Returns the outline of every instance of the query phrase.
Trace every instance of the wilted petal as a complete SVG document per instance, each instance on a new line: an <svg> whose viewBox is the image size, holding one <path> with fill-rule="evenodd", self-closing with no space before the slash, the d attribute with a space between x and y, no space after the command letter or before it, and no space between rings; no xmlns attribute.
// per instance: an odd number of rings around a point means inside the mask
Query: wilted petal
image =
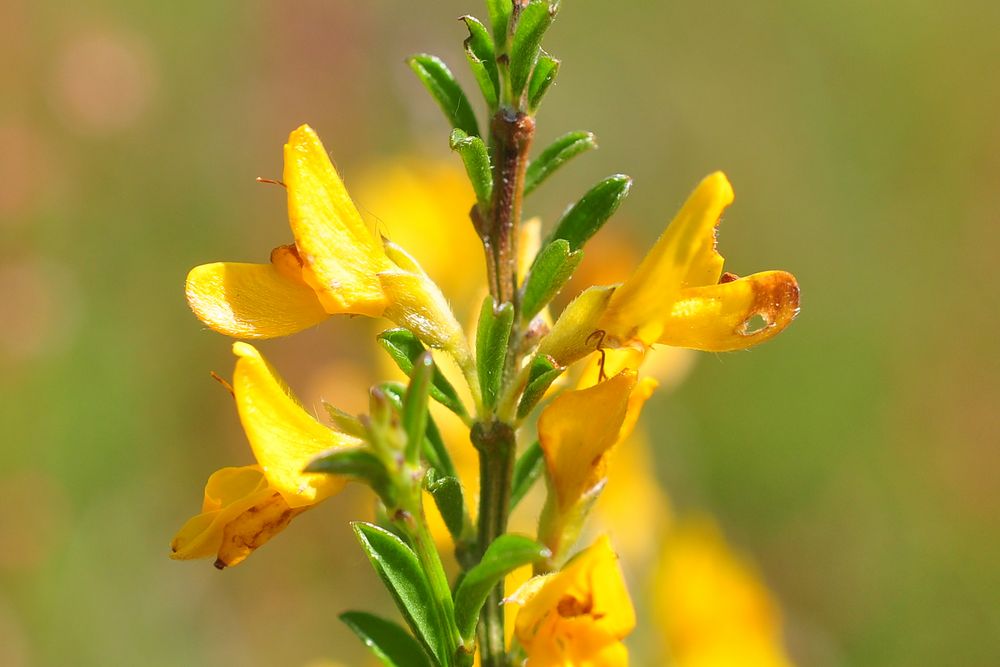
<svg viewBox="0 0 1000 667"><path fill-rule="evenodd" d="M710 351L727 351L747 348L767 340L781 332L797 315L799 308L799 290L795 277L785 271L767 271L720 284L684 289L673 306L664 328L657 342L673 346Z"/></svg>
<svg viewBox="0 0 1000 667"><path fill-rule="evenodd" d="M319 138L310 126L304 125L291 133L285 148L284 181L287 187L290 223L300 255L307 269L304 277L313 286L328 313L346 313L380 316L388 303L376 274L390 267L380 244L364 223Z"/></svg>
<svg viewBox="0 0 1000 667"><path fill-rule="evenodd" d="M247 343L234 343L233 350L238 358L233 379L233 388L241 421L256 458L268 481L271 488L279 492L290 507L295 508L313 504L340 490L344 484L344 480L328 475L301 472L317 454L334 447L361 445L359 440L326 427L306 412L256 349Z"/></svg>
<svg viewBox="0 0 1000 667"><path fill-rule="evenodd" d="M603 456L617 442L629 404L629 398L637 378L635 370L625 370L612 378L587 389L565 392L552 401L542 412L538 421L538 432L546 463L557 497L560 511L565 511L574 505L584 493L601 480L606 464Z"/></svg>
<svg viewBox="0 0 1000 667"><path fill-rule="evenodd" d="M267 496L261 499L253 505L227 522L224 528L215 566L220 569L236 565L244 560L254 551L284 529L294 517L308 509L309 506L291 508L281 493L271 490Z"/></svg>
<svg viewBox="0 0 1000 667"><path fill-rule="evenodd" d="M328 317L314 290L302 281L294 279L274 264L224 263L214 263L197 266L187 276L186 293L189 305L199 319L215 331L236 338L259 339L279 337L292 334L315 325Z"/></svg>
<svg viewBox="0 0 1000 667"><path fill-rule="evenodd" d="M702 180L631 277L615 291L600 325L608 334L609 342L620 344L636 339L647 345L657 341L664 325L664 316L682 288L716 283L721 275L723 259L715 250L715 230L722 213L733 202L733 189L722 172L716 172Z"/></svg>

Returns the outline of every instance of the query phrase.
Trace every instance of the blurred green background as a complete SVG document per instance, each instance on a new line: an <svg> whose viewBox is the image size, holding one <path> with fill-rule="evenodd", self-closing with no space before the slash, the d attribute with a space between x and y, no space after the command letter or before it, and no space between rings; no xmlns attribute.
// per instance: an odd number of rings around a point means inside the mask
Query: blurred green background
<svg viewBox="0 0 1000 667"><path fill-rule="evenodd" d="M728 172L738 195L720 234L728 270L743 274L774 267L795 272L803 290L802 315L784 335L752 352L702 356L690 379L675 394L655 397L646 411L662 477L677 507L708 510L720 519L732 541L752 555L784 609L789 649L800 665L991 667L1000 664L1000 360L995 344L1000 304L989 282L1000 241L999 4L985 0L944 3L931 0L567 2L546 43L564 68L539 117L539 144L568 130L594 130L602 149L575 162L532 199L529 212L550 220L594 181L618 170L636 177L633 193L614 222L639 242L652 241L699 178L717 167ZM303 121L317 128L347 180L371 163L405 153L448 160L447 127L402 60L413 51L441 54L466 81L457 15L485 13L478 2L341 1L136 3L5 0L0 5L0 284L0 665L305 665L324 658L363 665L361 649L334 618L346 608L384 608L386 603L343 521L368 503L357 490L323 505L237 569L218 574L208 562L176 563L167 559L169 538L199 504L204 480L217 467L251 461L230 400L206 375L232 371L228 340L204 330L184 305L183 279L190 266L220 259L263 261L271 247L290 241L281 191L254 183L254 176L280 176L282 142ZM313 387L329 361L358 347L371 356L371 327L336 318L300 337L263 346L294 387ZM341 407L363 409L363 390L343 377Z"/></svg>

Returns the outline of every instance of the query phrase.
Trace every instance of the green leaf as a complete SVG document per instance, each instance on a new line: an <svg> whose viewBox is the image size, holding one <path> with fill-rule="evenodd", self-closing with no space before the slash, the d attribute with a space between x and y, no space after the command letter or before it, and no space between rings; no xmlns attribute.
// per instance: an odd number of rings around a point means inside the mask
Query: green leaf
<svg viewBox="0 0 1000 667"><path fill-rule="evenodd" d="M532 265L522 289L521 314L523 321L529 321L559 293L583 258L583 250L572 252L568 241L564 239L556 239L545 246L539 253Z"/></svg>
<svg viewBox="0 0 1000 667"><path fill-rule="evenodd" d="M528 194L534 190L558 169L570 159L588 150L597 148L595 136L589 132L571 132L557 139L541 152L539 156L528 165L525 176L524 195Z"/></svg>
<svg viewBox="0 0 1000 667"><path fill-rule="evenodd" d="M509 506L509 512L513 510L530 490L544 470L544 456L539 442L535 441L532 445L527 448L517 460L513 473L512 488Z"/></svg>
<svg viewBox="0 0 1000 667"><path fill-rule="evenodd" d="M461 637L469 642L474 636L480 612L491 590L510 572L517 568L549 557L551 553L548 549L529 538L512 534L505 534L493 541L484 554L480 563L468 571L455 593L455 616Z"/></svg>
<svg viewBox="0 0 1000 667"><path fill-rule="evenodd" d="M531 76L528 86L528 107L530 112L534 113L540 105L542 100L557 77L561 62L547 54L542 50Z"/></svg>
<svg viewBox="0 0 1000 667"><path fill-rule="evenodd" d="M464 131L456 128L452 132L450 139L450 148L460 154L482 211L488 210L492 194L493 179L488 150L482 139L476 136L469 137Z"/></svg>
<svg viewBox="0 0 1000 667"><path fill-rule="evenodd" d="M453 476L437 477L427 483L426 488L434 499L440 513L452 537L457 541L462 537L465 528L466 514L463 490L459 480Z"/></svg>
<svg viewBox="0 0 1000 667"><path fill-rule="evenodd" d="M445 476L456 476L457 474L440 432L432 416L427 413L426 442L431 446L422 448L423 453L431 467L437 470L438 474ZM382 382L378 387L401 414L406 389L402 384L395 382Z"/></svg>
<svg viewBox="0 0 1000 667"><path fill-rule="evenodd" d="M518 408L517 413L519 419L525 417L541 399L552 383L565 369L559 367L551 357L545 356L538 356L533 361L529 373L529 377L526 388L522 395Z"/></svg>
<svg viewBox="0 0 1000 667"><path fill-rule="evenodd" d="M511 0L487 0L486 2L490 22L493 32L497 54L502 53L506 47L510 20L513 8Z"/></svg>
<svg viewBox="0 0 1000 667"><path fill-rule="evenodd" d="M350 611L339 615L340 620L349 627L386 667L432 667L432 663L422 647L406 630L395 623L372 614L358 611Z"/></svg>
<svg viewBox="0 0 1000 667"><path fill-rule="evenodd" d="M482 307L478 325L476 345L477 351L477 364L483 403L488 408L492 408L495 404L505 365L508 342L513 322L513 304L507 303L496 306L492 296L487 296Z"/></svg>
<svg viewBox="0 0 1000 667"><path fill-rule="evenodd" d="M387 505L394 505L395 492L388 472L382 460L366 447L347 447L330 450L317 456L305 467L304 472L330 474L353 478L369 485Z"/></svg>
<svg viewBox="0 0 1000 667"><path fill-rule="evenodd" d="M415 553L396 535L375 525L363 522L354 522L352 526L365 552L377 573L392 594L397 606L410 627L431 655L442 665L451 664L447 628L441 626L435 613L434 596L429 582Z"/></svg>
<svg viewBox="0 0 1000 667"><path fill-rule="evenodd" d="M446 65L437 57L425 54L419 54L410 57L407 62L437 102L453 127L461 129L470 135L479 135L478 124L473 110L464 92Z"/></svg>
<svg viewBox="0 0 1000 667"><path fill-rule="evenodd" d="M547 0L533 0L522 9L515 30L510 53L510 78L514 99L520 98L539 57L541 39L553 21L553 14Z"/></svg>
<svg viewBox="0 0 1000 667"><path fill-rule="evenodd" d="M428 397L436 367L430 352L424 352L417 358L410 376L410 382L404 396L402 410L402 423L407 435L406 459L413 463L419 462L426 431Z"/></svg>
<svg viewBox="0 0 1000 667"><path fill-rule="evenodd" d="M550 239L567 239L572 250L577 250L596 233L618 208L631 189L632 178L619 174L603 180L586 193L580 200L566 211L558 223Z"/></svg>
<svg viewBox="0 0 1000 667"><path fill-rule="evenodd" d="M366 438L366 431L360 420L356 417L340 409L324 400L320 401L326 410L331 421L338 431L361 439Z"/></svg>
<svg viewBox="0 0 1000 667"><path fill-rule="evenodd" d="M397 328L384 331L377 337L378 342L386 351L401 370L409 376L412 372L417 359L427 350L413 333L406 329ZM439 370L435 368L433 376L433 384L430 390L430 396L449 409L464 419L468 414L455 389Z"/></svg>
<svg viewBox="0 0 1000 667"><path fill-rule="evenodd" d="M499 75L496 60L496 54L493 39L487 29L478 19L468 15L460 18L467 25L470 35L464 42L467 60L485 100L491 111L495 111L498 105L499 93Z"/></svg>

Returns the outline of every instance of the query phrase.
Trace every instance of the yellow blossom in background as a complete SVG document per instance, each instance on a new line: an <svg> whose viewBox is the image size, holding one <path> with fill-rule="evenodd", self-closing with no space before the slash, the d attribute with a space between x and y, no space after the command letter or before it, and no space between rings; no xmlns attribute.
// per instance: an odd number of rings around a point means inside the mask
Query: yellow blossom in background
<svg viewBox="0 0 1000 667"><path fill-rule="evenodd" d="M679 667L792 667L782 643L780 610L755 569L729 547L716 524L708 517L682 521L666 538L653 590L654 620L661 634L664 649Z"/></svg>
<svg viewBox="0 0 1000 667"><path fill-rule="evenodd" d="M309 415L256 349L245 343L235 343L233 349L238 359L234 373L232 388L240 419L258 465L223 468L212 475L206 485L202 512L188 521L180 530L171 545L173 559L190 559L217 556L216 567L236 565L285 527L293 517L341 489L345 482L337 477L302 472L308 462L321 452L334 448L360 445L359 439L327 428Z"/></svg>
<svg viewBox="0 0 1000 667"><path fill-rule="evenodd" d="M637 620L616 556L607 537L601 537L593 545L576 556L557 573L536 578L527 584L528 593L512 596L515 602L522 605L515 622L515 635L526 653L529 667L625 667L628 663L628 652L622 641L633 629Z"/></svg>

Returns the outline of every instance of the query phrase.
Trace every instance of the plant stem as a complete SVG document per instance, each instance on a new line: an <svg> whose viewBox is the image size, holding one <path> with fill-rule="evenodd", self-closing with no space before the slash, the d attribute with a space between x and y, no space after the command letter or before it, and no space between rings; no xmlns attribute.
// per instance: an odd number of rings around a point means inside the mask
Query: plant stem
<svg viewBox="0 0 1000 667"><path fill-rule="evenodd" d="M471 433L472 441L479 452L481 485L478 542L480 556L495 539L506 532L511 491L512 476L516 452L516 435L513 428L501 422L476 423ZM481 612L479 626L479 642L482 667L506 667L504 620L502 601L504 592L502 581L490 594Z"/></svg>
<svg viewBox="0 0 1000 667"><path fill-rule="evenodd" d="M522 112L502 107L493 118L491 126L491 137L494 148L493 163L493 197L487 219L483 219L477 207L473 211L473 221L484 245L487 261L491 293L498 304L509 302L514 304L516 318L517 306L517 250L525 171L528 163L528 154L535 130L534 118Z"/></svg>
<svg viewBox="0 0 1000 667"><path fill-rule="evenodd" d="M437 548L427 528L427 523L423 512L421 490L419 484L409 500L395 512L394 520L397 526L403 530L409 538L414 551L417 556L423 570L427 575L434 599L433 602L440 625L449 629L453 645L460 647L462 643L455 621L452 594Z"/></svg>

